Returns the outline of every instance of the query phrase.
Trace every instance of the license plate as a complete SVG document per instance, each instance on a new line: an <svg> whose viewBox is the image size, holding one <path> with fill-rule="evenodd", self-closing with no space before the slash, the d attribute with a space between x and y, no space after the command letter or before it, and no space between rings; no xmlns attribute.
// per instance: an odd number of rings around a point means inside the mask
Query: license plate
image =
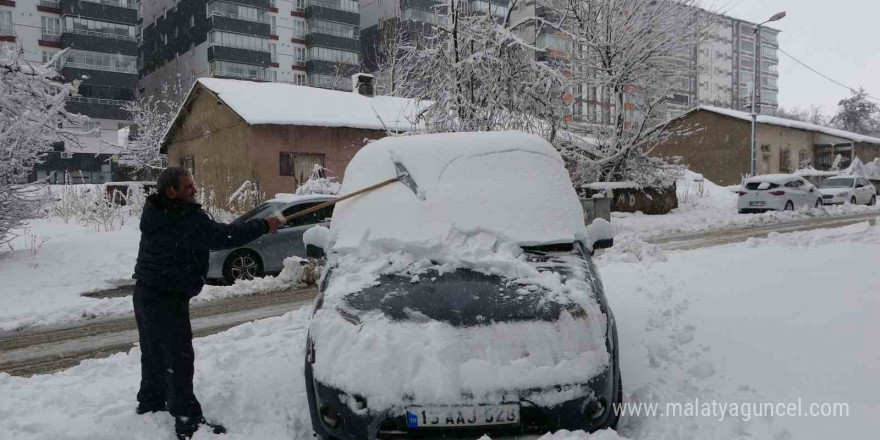
<svg viewBox="0 0 880 440"><path fill-rule="evenodd" d="M517 424L520 420L520 404L503 404L501 405L462 406L420 406L406 407L407 424L409 428L458 427L487 426Z"/></svg>
<svg viewBox="0 0 880 440"><path fill-rule="evenodd" d="M750 201L750 206L765 206L765 202L763 201L752 201L751 203Z"/></svg>

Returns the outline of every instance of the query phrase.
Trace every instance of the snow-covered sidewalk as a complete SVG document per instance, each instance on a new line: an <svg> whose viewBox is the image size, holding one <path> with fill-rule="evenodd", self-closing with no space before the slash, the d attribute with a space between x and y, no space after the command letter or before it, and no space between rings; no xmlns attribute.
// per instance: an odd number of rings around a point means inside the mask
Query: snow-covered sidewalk
<svg viewBox="0 0 880 440"><path fill-rule="evenodd" d="M879 347L870 339L880 331L876 318L880 312L880 279L873 274L880 261L880 228L865 223L836 229L780 234L733 245L679 252L643 249L636 258L632 246L613 248L597 261L620 333L621 363L626 402L660 404L716 401L730 404L803 402L805 410L810 403L841 402L849 405L849 417L724 417L624 417L617 433L559 433L545 440L631 439L782 439L871 438L880 412ZM302 372L304 343L308 314L306 309L245 325L196 341L196 391L208 415L229 425L228 439L311 439ZM173 420L166 414L134 415L139 370L137 348L128 353L88 362L67 371L25 379L0 374L0 437L20 439L173 439ZM214 437L200 431L195 440Z"/></svg>

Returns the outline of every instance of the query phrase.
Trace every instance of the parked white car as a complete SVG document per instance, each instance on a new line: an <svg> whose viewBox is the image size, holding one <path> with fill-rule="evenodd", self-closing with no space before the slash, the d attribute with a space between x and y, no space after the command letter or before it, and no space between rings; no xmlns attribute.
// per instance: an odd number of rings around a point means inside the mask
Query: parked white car
<svg viewBox="0 0 880 440"><path fill-rule="evenodd" d="M739 188L738 213L764 212L770 210L793 210L804 206L811 207L819 207L823 205L822 195L815 186L799 176L788 174L773 174L751 177Z"/></svg>
<svg viewBox="0 0 880 440"><path fill-rule="evenodd" d="M819 186L819 191L821 192L824 204L828 205L835 204L846 204L844 203L876 205L876 190L869 180L863 177L853 176L835 176L824 180Z"/></svg>

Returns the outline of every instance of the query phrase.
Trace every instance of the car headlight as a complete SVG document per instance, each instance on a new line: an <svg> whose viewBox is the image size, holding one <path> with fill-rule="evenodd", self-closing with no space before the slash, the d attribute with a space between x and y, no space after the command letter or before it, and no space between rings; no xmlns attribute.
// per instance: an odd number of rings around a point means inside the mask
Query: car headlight
<svg viewBox="0 0 880 440"><path fill-rule="evenodd" d="M835 195L839 197L844 197L848 195L848 192L842 192Z"/></svg>

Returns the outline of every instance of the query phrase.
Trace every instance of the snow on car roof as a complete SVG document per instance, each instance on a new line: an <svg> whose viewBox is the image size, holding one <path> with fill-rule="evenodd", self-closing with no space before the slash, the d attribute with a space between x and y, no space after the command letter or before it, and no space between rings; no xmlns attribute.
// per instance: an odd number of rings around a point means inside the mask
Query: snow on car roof
<svg viewBox="0 0 880 440"><path fill-rule="evenodd" d="M779 184L783 184L795 179L801 180L801 177L796 175L790 174L769 174L765 175L760 175L749 178L746 182L766 182Z"/></svg>
<svg viewBox="0 0 880 440"><path fill-rule="evenodd" d="M340 194L346 194L396 176L392 154L406 167L426 198L422 201L405 185L397 183L340 203L335 210L331 228L336 236L334 250L340 252L353 251L365 244L372 243L393 248L435 246L452 233L472 234L486 232L503 240L525 245L571 243L584 227L583 212L560 155L552 146L540 137L520 132L451 133L390 137L368 144L356 154L346 169Z"/></svg>
<svg viewBox="0 0 880 440"><path fill-rule="evenodd" d="M287 203L285 204L315 201L321 202L331 200L336 197L332 195L312 194L314 195L300 195L289 193L277 193L274 198L268 200L264 203Z"/></svg>

